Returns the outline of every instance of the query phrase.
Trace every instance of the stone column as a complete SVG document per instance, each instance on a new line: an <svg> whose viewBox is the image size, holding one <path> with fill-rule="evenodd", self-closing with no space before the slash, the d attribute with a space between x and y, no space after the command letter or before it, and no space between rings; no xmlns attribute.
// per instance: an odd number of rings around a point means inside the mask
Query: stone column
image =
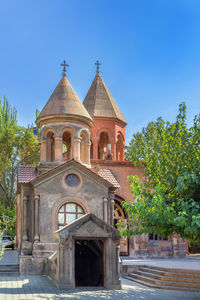
<svg viewBox="0 0 200 300"><path fill-rule="evenodd" d="M47 142L46 138L43 138L40 143L40 163L46 162L47 158L46 153L47 144L45 143Z"/></svg>
<svg viewBox="0 0 200 300"><path fill-rule="evenodd" d="M81 138L77 137L76 136L73 140L73 158L78 161L80 161L80 150Z"/></svg>
<svg viewBox="0 0 200 300"><path fill-rule="evenodd" d="M118 159L116 157L116 144L117 143L113 142L111 144L111 152L113 155L113 160L114 160Z"/></svg>
<svg viewBox="0 0 200 300"><path fill-rule="evenodd" d="M91 142L90 141L86 143L86 164L90 165L90 152Z"/></svg>
<svg viewBox="0 0 200 300"><path fill-rule="evenodd" d="M95 140L93 140L93 159L97 160L98 158L98 142Z"/></svg>
<svg viewBox="0 0 200 300"><path fill-rule="evenodd" d="M39 241L39 205L40 197L39 195L35 195L34 197L35 209L35 228L34 241L37 242Z"/></svg>
<svg viewBox="0 0 200 300"><path fill-rule="evenodd" d="M120 265L119 261L120 251L120 243L119 241L116 245L116 280L119 280L120 278Z"/></svg>
<svg viewBox="0 0 200 300"><path fill-rule="evenodd" d="M61 162L63 161L62 150L62 137L58 136L56 136L54 137L55 145L55 161Z"/></svg>
<svg viewBox="0 0 200 300"><path fill-rule="evenodd" d="M107 222L108 222L108 216L107 211L108 207L107 209L108 201L108 200L105 196L104 198L104 205L103 203L104 207L104 221Z"/></svg>
<svg viewBox="0 0 200 300"><path fill-rule="evenodd" d="M110 216L111 218L110 222L112 223L110 223L113 227L114 225L114 203L115 203L114 199L111 199L111 203L110 201L111 205L111 212Z"/></svg>
<svg viewBox="0 0 200 300"><path fill-rule="evenodd" d="M120 152L120 161L124 161L124 145Z"/></svg>
<svg viewBox="0 0 200 300"><path fill-rule="evenodd" d="M23 199L23 240L24 242L28 240L27 231L27 208L28 196L24 196Z"/></svg>
<svg viewBox="0 0 200 300"><path fill-rule="evenodd" d="M112 186L109 190L108 196L109 200L108 209L109 216L108 218L108 222L110 222L110 225L113 226L114 226L114 206L115 200L114 202L115 196L115 188L113 187Z"/></svg>

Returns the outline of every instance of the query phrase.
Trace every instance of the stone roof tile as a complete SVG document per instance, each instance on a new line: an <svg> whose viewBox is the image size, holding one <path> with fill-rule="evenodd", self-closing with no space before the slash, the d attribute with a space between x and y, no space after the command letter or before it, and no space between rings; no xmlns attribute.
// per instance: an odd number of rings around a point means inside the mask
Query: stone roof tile
<svg viewBox="0 0 200 300"><path fill-rule="evenodd" d="M119 183L110 169L101 169L96 173L100 176L112 184L114 187L119 188L120 186L120 184Z"/></svg>
<svg viewBox="0 0 200 300"><path fill-rule="evenodd" d="M18 179L18 183L27 183L35 177L36 177L36 168L31 166L19 166L18 169L17 175Z"/></svg>

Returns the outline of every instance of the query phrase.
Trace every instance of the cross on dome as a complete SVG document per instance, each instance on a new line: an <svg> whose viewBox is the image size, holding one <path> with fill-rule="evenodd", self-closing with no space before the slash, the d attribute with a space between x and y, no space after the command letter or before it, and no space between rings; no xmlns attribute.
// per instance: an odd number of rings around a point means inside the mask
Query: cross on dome
<svg viewBox="0 0 200 300"><path fill-rule="evenodd" d="M66 75L66 67L70 66L66 63L65 59L61 65L62 67L63 65L63 73L62 74L64 78Z"/></svg>
<svg viewBox="0 0 200 300"><path fill-rule="evenodd" d="M97 67L97 73L99 73L99 66L102 64L97 60L95 63L95 64Z"/></svg>

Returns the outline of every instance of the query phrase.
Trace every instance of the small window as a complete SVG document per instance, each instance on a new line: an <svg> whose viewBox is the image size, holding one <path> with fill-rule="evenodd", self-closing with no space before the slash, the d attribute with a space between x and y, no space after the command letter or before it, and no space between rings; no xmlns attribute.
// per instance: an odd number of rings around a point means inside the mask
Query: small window
<svg viewBox="0 0 200 300"><path fill-rule="evenodd" d="M168 238L163 238L165 237L160 236L157 234L152 233L150 234L149 235L149 240L168 240Z"/></svg>
<svg viewBox="0 0 200 300"><path fill-rule="evenodd" d="M82 207L78 205L75 203L67 203L63 205L62 205L58 212L58 229L60 229L66 225L70 223L84 215L85 213Z"/></svg>
<svg viewBox="0 0 200 300"><path fill-rule="evenodd" d="M79 177L75 174L70 174L66 176L65 181L68 186L72 188L74 188L78 186L80 182L80 181Z"/></svg>

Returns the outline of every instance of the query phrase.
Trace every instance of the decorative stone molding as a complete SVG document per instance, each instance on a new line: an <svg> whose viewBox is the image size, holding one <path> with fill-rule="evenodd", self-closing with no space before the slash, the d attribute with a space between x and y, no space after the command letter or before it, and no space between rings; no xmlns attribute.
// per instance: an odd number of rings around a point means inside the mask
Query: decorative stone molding
<svg viewBox="0 0 200 300"><path fill-rule="evenodd" d="M96 137L96 139L99 143L100 136L102 132L106 132L108 135L110 142L112 138L114 141L114 136L112 132L109 128L105 127L102 128L102 127L98 130L97 130L95 135Z"/></svg>

